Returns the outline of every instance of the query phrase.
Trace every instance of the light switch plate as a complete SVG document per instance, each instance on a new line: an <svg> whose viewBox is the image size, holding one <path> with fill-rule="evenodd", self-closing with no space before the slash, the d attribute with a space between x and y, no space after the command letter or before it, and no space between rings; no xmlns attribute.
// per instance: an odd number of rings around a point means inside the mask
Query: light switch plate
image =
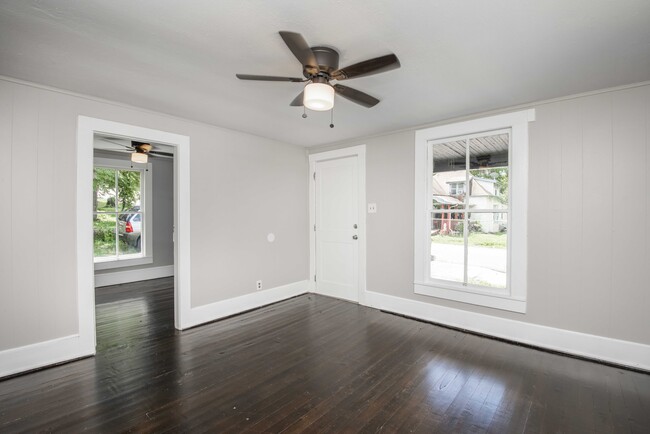
<svg viewBox="0 0 650 434"><path fill-rule="evenodd" d="M375 203L368 203L367 208L369 214L378 212L377 211L377 204Z"/></svg>

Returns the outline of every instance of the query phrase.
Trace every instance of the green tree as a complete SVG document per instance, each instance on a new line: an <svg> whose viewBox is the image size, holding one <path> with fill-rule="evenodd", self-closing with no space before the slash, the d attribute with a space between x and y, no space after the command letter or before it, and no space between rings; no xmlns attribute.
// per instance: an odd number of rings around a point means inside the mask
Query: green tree
<svg viewBox="0 0 650 434"><path fill-rule="evenodd" d="M99 167L94 170L93 188L94 192L93 209L97 212L99 196L107 196L115 198L116 193L119 201L118 206L118 211L122 212L135 206L140 198L140 171L120 170ZM116 189L116 171L117 173L117 192Z"/></svg>
<svg viewBox="0 0 650 434"><path fill-rule="evenodd" d="M118 195L120 207L118 211L124 211L135 206L140 199L140 171L120 170L118 174Z"/></svg>

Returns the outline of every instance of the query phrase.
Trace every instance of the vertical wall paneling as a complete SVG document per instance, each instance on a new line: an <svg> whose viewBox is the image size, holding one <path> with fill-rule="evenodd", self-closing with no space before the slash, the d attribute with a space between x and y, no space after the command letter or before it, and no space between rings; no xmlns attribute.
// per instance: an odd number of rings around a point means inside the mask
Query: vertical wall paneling
<svg viewBox="0 0 650 434"><path fill-rule="evenodd" d="M53 140L51 145L56 149L53 155L54 178L53 183L53 190L57 192L57 205L66 210L76 210L76 191L70 186L76 186L76 136L77 126L75 105L80 104L84 101L57 93L52 93L52 106L48 107L48 111L42 114L41 118L48 117L52 119L53 130L52 134ZM68 254L54 254L54 270L55 280L58 285L56 293L56 303L52 309L62 312L68 312L71 306L77 306L77 267L73 256ZM54 245L62 252L71 252L76 251L76 232L73 238L68 231L62 229L71 225L76 228L76 212L58 212L53 218L54 224L57 229L54 234ZM55 328L57 335L62 336L78 333L79 328L77 314L63 316L58 314L55 322L51 322L51 327Z"/></svg>
<svg viewBox="0 0 650 434"><path fill-rule="evenodd" d="M645 240L648 229L648 216L645 212L649 194L646 188L646 102L645 93L637 90L627 90L613 95L612 106L613 129L612 135L614 152L612 162L613 179L611 200L613 213L612 274L613 285L611 301L613 333L618 336L627 336L636 341L650 325L647 308L650 304L646 302L646 309L642 309L642 302L630 307L630 300L647 300L649 295L647 276L644 282L639 282L637 277L640 272L647 273L649 264L645 260L646 246L638 240Z"/></svg>
<svg viewBox="0 0 650 434"><path fill-rule="evenodd" d="M414 141L404 132L360 139L309 150L315 152L366 143L367 147L368 196L380 191L379 205L383 210L371 217L368 226L368 260L369 290L377 293L454 309L642 344L650 345L648 268L650 264L650 203L650 146L648 139L650 124L650 84L631 87L534 105L537 119L530 124L528 286L527 312L522 315L479 306L415 294L413 290L413 257L393 254L401 248L413 250L413 236L395 236L401 229L412 225L412 213L394 209L399 198L412 196L414 187L393 182L389 189L379 179L414 179L411 151ZM390 262L380 263L377 258L390 258ZM407 159L410 165L401 165Z"/></svg>
<svg viewBox="0 0 650 434"><path fill-rule="evenodd" d="M54 158L55 148L52 144L53 120L48 116L39 116L53 110L52 93L40 93L38 105L39 118L38 131L37 154L35 163L37 167L36 179L37 183L36 198L36 214L37 224L35 228L38 249L33 254L35 265L34 273L37 279L38 297L37 313L41 323L40 335L49 339L57 338L56 331L46 325L55 322L56 315L57 295L54 291L48 290L54 281L53 261L56 251L46 247L54 245L54 235L57 230L55 223L56 210L58 206L57 199L58 195L54 187Z"/></svg>
<svg viewBox="0 0 650 434"><path fill-rule="evenodd" d="M28 343L37 342L40 319L31 313L37 308L39 301L38 297L37 276L35 255L38 249L37 212L38 199L37 194L37 154L39 117L38 108L38 93L34 88L20 87L14 90L14 112L12 132L12 191L11 204L12 224L11 228L12 236L11 251L13 259L11 289L14 295L13 307L21 334Z"/></svg>
<svg viewBox="0 0 650 434"><path fill-rule="evenodd" d="M583 219L582 203L580 199L582 197L583 145L582 138L583 126L580 120L580 100L568 100L562 104L562 112L561 122L558 126L561 137L561 153L557 157L562 160L561 173L561 190L558 199L561 205L559 214L549 215L549 223L552 231L558 231L560 235L559 243L553 247L560 258L560 266L557 277L563 282L562 287L570 287L577 288L582 285L581 277L583 265L580 254L582 249L583 235L581 227ZM562 290L557 299L561 302L561 327L581 331L588 330L588 324L585 324L582 317L573 315L573 311L582 301L582 294L578 291L568 291ZM555 225L555 216L560 224Z"/></svg>
<svg viewBox="0 0 650 434"><path fill-rule="evenodd" d="M546 319L554 324L563 324L567 319L562 315L563 307L563 298L562 287L556 283L562 267L562 253L558 246L562 246L562 235L561 226L563 210L561 201L563 188L562 177L563 172L562 149L563 136L562 131L563 119L566 115L566 103L555 109L546 111L546 119L539 119L540 125L546 128L544 140L535 144L534 146L543 146L548 154L546 170L547 174L546 183L538 192L539 196L533 197L529 195L529 202L535 201L544 204L542 215L532 216L533 220L529 228L533 231L542 231L544 236L544 249L546 269L545 279L542 284L545 288L546 298L544 305Z"/></svg>
<svg viewBox="0 0 650 434"><path fill-rule="evenodd" d="M542 282L542 284L550 284L546 258L551 257L546 240L547 236L546 231L537 227L539 221L544 221L549 212L547 205L549 174L548 168L551 152L543 144L552 143L548 129L541 127L551 120L549 118L553 112L542 107L536 111L536 121L531 123L529 127L530 138L529 143L529 201L528 226L529 230L528 259L528 276L529 282ZM529 314L535 315L537 311L550 311L552 307L546 294L529 290L527 307ZM530 200L533 198L540 198L543 200Z"/></svg>
<svg viewBox="0 0 650 434"><path fill-rule="evenodd" d="M583 245L581 257L583 264L579 292L583 295L581 304L584 308L580 310L581 321L589 324L593 333L608 334L611 329L610 316L610 300L612 288L611 262L612 248L612 231L613 217L611 209L612 183L612 160L613 156L612 141L611 93L588 97L582 101L581 120L583 127L583 192L582 197L583 219L581 226Z"/></svg>
<svg viewBox="0 0 650 434"><path fill-rule="evenodd" d="M645 122L646 128L646 155L645 153L646 165L645 169L646 177L646 204L645 217L646 219L650 218L650 195L650 86L644 89L646 105L645 104L646 114ZM646 230L646 237L645 245L646 249L646 257L645 264L650 264L650 230ZM649 307L646 312L650 311ZM646 300L649 300L646 295Z"/></svg>
<svg viewBox="0 0 650 434"><path fill-rule="evenodd" d="M12 250L12 205L11 201L12 193L12 138L13 116L13 89L6 83L0 82L0 228L10 228L3 231L4 234L0 242L0 328L3 332L0 336L0 350L12 347L14 340L13 328L15 324L13 304L14 300L12 289L12 269L13 265Z"/></svg>

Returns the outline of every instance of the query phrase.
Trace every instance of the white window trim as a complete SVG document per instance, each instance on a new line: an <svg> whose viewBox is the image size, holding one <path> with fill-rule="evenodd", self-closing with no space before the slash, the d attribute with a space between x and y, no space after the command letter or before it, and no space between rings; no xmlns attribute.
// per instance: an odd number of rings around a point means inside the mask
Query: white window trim
<svg viewBox="0 0 650 434"><path fill-rule="evenodd" d="M415 140L415 173L414 182L415 190L414 213L414 289L415 293L477 305L522 313L526 313L527 275L527 222L528 162L528 124L536 119L534 109L526 110L424 129L416 131ZM492 131L507 128L511 130L510 164L510 194L508 230L509 253L507 266L509 283L507 292L500 293L451 282L434 281L429 277L430 249L430 219L427 203L431 200L430 187L432 172L432 163L428 161L428 152L429 142L453 137Z"/></svg>
<svg viewBox="0 0 650 434"><path fill-rule="evenodd" d="M144 227L145 229L143 249L142 254L133 257L102 259L94 258L94 270L102 270L126 267L149 264L153 263L152 231L152 205L153 201L152 194L152 167L151 163L139 164L124 160L105 158L94 158L94 167L98 166L117 169L133 169L144 170L143 183L143 200L141 200L142 213L144 217Z"/></svg>

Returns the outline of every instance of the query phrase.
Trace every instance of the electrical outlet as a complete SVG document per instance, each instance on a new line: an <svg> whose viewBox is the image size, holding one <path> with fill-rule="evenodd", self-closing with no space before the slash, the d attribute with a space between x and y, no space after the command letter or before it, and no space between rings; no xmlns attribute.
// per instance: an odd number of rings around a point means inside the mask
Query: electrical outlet
<svg viewBox="0 0 650 434"><path fill-rule="evenodd" d="M262 282L263 281L260 280L256 281L256 288L257 290L261 290L262 288Z"/></svg>
<svg viewBox="0 0 650 434"><path fill-rule="evenodd" d="M368 203L367 208L368 213L376 213L377 211L377 204L375 203Z"/></svg>

